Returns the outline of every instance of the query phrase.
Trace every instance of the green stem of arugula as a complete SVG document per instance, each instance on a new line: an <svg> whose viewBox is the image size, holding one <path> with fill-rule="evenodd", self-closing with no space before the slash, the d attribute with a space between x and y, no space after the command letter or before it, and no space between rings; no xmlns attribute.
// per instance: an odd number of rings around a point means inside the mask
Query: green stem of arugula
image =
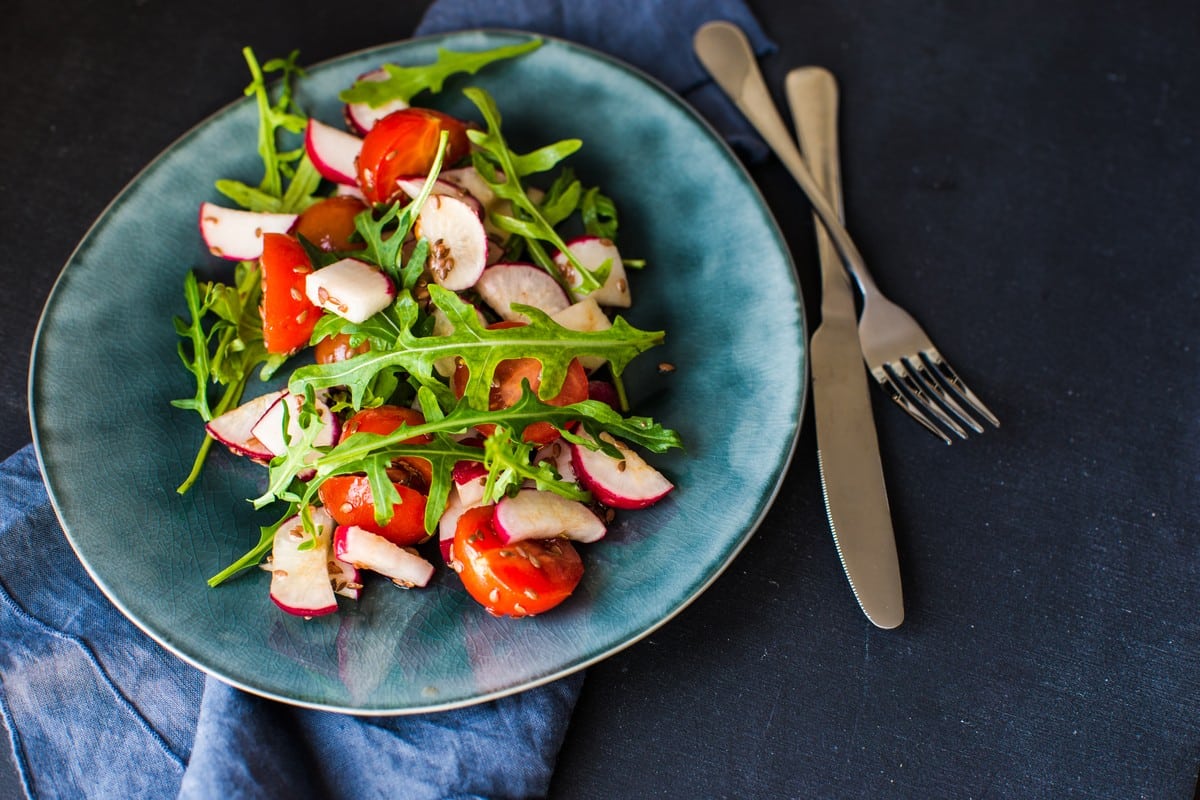
<svg viewBox="0 0 1200 800"><path fill-rule="evenodd" d="M183 482L176 490L179 495L186 494L199 477L203 466L214 440L206 431L204 440L199 448L193 462L191 470ZM228 385L213 413L213 417L218 416L233 407L240 399L247 384L249 373L247 372L238 381Z"/></svg>

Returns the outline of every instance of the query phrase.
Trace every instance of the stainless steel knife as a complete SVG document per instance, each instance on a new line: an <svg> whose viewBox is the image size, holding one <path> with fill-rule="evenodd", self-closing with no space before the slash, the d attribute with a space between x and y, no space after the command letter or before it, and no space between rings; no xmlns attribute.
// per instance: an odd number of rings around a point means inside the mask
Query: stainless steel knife
<svg viewBox="0 0 1200 800"><path fill-rule="evenodd" d="M882 629L896 628L903 621L904 613L900 570L865 368L859 341L853 289L838 252L815 214L822 281L821 323L811 337L810 350L813 400L822 487L835 545L854 594L867 618ZM815 180L842 221L844 217L837 139L837 86L832 74L820 67L804 67L788 73L785 88L802 151Z"/></svg>

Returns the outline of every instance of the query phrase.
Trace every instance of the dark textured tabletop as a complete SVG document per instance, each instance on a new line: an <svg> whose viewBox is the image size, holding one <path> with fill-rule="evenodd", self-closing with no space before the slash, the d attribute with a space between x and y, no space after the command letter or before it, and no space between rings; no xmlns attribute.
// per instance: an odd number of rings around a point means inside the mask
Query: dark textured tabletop
<svg viewBox="0 0 1200 800"><path fill-rule="evenodd" d="M906 594L907 621L893 632L873 628L856 606L828 532L818 475L811 407L776 503L745 551L700 599L650 637L590 669L556 772L554 797L1031 797L1192 798L1200 762L1200 290L1200 5L1116 0L976 4L759 0L749 4L779 48L761 63L780 101L784 73L802 63L827 66L842 86L842 153L848 225L885 292L912 312L1001 418L1003 427L946 448L872 390ZM1 458L30 441L26 403L28 357L40 309L71 250L114 195L154 156L197 122L235 98L245 82L241 45L270 56L298 48L307 63L410 35L427 3L267 3L61 2L52 15L39 4L20 0L5 10L6 44L0 51L0 224ZM751 167L792 248L812 327L819 321L819 281L811 218L801 194L776 160Z"/></svg>

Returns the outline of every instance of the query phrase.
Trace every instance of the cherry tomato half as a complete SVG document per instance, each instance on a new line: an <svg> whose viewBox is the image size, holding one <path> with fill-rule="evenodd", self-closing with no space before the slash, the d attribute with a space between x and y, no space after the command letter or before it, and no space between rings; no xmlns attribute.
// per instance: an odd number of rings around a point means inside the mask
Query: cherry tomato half
<svg viewBox="0 0 1200 800"><path fill-rule="evenodd" d="M263 251L260 261L262 281L262 315L264 343L269 353L291 353L308 344L313 329L321 313L305 296L305 278L313 269L304 249L296 239L287 234L265 233L263 237Z"/></svg>
<svg viewBox="0 0 1200 800"><path fill-rule="evenodd" d="M430 109L411 107L393 112L377 122L364 138L357 162L357 175L359 187L368 203L381 203L389 201L398 193L397 180L404 177L426 176L435 160L441 130L449 132L448 148L442 163L448 167L469 153L469 145L465 123L444 113Z"/></svg>
<svg viewBox="0 0 1200 800"><path fill-rule="evenodd" d="M383 435L390 434L403 424L412 427L424 424L425 419L417 409L391 405L382 405L374 408L365 408L355 413L343 426L340 438L343 441L355 432L373 433ZM404 457L393 463L392 478L399 483L406 483L415 488L427 491L432 479L432 464L426 459L415 457ZM404 444L427 444L433 441L432 436L424 435L403 440Z"/></svg>
<svg viewBox="0 0 1200 800"><path fill-rule="evenodd" d="M379 525L375 519L375 505L368 478L364 476L346 475L326 478L318 489L318 494L327 511L339 525L354 525L378 534L400 546L411 546L429 538L424 526L424 519L427 499L425 495L412 487L399 483L394 484L401 497L401 502L393 506L393 514L386 525Z"/></svg>
<svg viewBox="0 0 1200 800"><path fill-rule="evenodd" d="M299 215L291 233L302 236L318 248L327 252L338 252L362 249L366 245L361 241L351 241L352 236L356 233L354 218L359 213L366 209L366 205L356 197L346 196L334 196L317 201Z"/></svg>
<svg viewBox="0 0 1200 800"><path fill-rule="evenodd" d="M522 397L522 381L528 381L532 391L538 392L541 384L542 364L535 358L503 359L494 370L489 396L489 411L511 407ZM588 399L588 377L586 371L577 359L573 359L569 366L560 392L545 402L550 405L561 407ZM548 422L536 422L526 427L523 436L524 441L537 444L547 444L560 437L557 429ZM469 377L469 368L460 361L451 379L451 386L457 397L462 397ZM526 323L509 321L492 324L489 328L494 330L521 326ZM489 436L495 426L480 426L480 432Z"/></svg>
<svg viewBox="0 0 1200 800"><path fill-rule="evenodd" d="M314 346L315 361L320 364L328 364L343 361L370 350L370 344L365 339L357 348L351 345L351 335L343 333L321 338Z"/></svg>
<svg viewBox="0 0 1200 800"><path fill-rule="evenodd" d="M471 596L493 615L519 617L542 613L560 604L575 590L583 575L582 560L570 542L564 539L527 540L511 544L502 543L492 524L494 506L470 508L459 520L451 548L453 566Z"/></svg>

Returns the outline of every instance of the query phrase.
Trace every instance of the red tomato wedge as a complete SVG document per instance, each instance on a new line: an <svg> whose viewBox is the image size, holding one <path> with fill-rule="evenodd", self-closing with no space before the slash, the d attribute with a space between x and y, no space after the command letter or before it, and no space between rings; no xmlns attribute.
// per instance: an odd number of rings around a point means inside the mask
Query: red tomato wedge
<svg viewBox="0 0 1200 800"><path fill-rule="evenodd" d="M469 141L466 135L466 123L436 110L420 108L406 108L392 113L377 122L365 136L357 162L359 188L369 203L383 203L392 200L400 191L396 183L399 178L427 175L436 157L440 133L444 130L449 133L448 148L442 163L448 167L469 153Z"/></svg>
<svg viewBox="0 0 1200 800"><path fill-rule="evenodd" d="M355 432L373 433L383 435L390 434L403 424L412 427L424 424L425 420L422 414L415 409L391 405L382 405L374 408L365 408L355 413L343 426L340 437L342 441ZM432 479L432 465L428 460L416 457L403 457L393 464L393 481L411 484L412 488L427 489ZM404 444L428 444L433 440L430 435L414 437L404 440ZM419 480L413 481L413 476Z"/></svg>
<svg viewBox="0 0 1200 800"><path fill-rule="evenodd" d="M366 209L366 205L356 197L346 196L334 196L317 201L299 215L291 232L297 236L302 236L318 248L327 252L342 252L361 249L366 246L362 241L352 241L352 237L356 233L355 220L356 215Z"/></svg>
<svg viewBox="0 0 1200 800"><path fill-rule="evenodd" d="M426 496L418 490L401 483L393 484L401 496L401 502L393 505L393 514L386 525L379 525L375 519L375 505L368 478L364 476L348 475L331 477L323 481L318 490L318 494L328 513L338 525L356 526L379 535L400 546L410 546L421 542L428 538L424 523Z"/></svg>
<svg viewBox="0 0 1200 800"><path fill-rule="evenodd" d="M575 589L584 574L582 560L572 545L564 539L528 540L508 545L501 542L493 527L494 506L470 508L459 520L451 548L453 568L458 572L468 593L490 613L497 616L523 617L544 612L562 603Z"/></svg>
<svg viewBox="0 0 1200 800"><path fill-rule="evenodd" d="M538 392L541 384L542 366L540 361L535 358L518 358L502 360L494 371L489 396L489 411L511 407L522 397L522 381L528 381L532 391ZM588 399L589 393L587 372L577 359L573 359L569 366L560 392L545 402L550 405L561 407ZM560 437L557 429L548 422L536 422L526 427L523 436L524 441L537 444L547 444ZM459 398L464 393L470 370L460 361L451 379L451 388ZM488 329L499 329L523 326L524 322L506 321L492 324ZM481 434L490 435L495 426L478 426Z"/></svg>
<svg viewBox="0 0 1200 800"><path fill-rule="evenodd" d="M296 239L287 234L265 233L263 237L263 251L260 261L262 281L262 315L264 343L268 352L285 354L294 352L307 344L321 311L308 300L305 294L305 278L314 271L305 250Z"/></svg>

